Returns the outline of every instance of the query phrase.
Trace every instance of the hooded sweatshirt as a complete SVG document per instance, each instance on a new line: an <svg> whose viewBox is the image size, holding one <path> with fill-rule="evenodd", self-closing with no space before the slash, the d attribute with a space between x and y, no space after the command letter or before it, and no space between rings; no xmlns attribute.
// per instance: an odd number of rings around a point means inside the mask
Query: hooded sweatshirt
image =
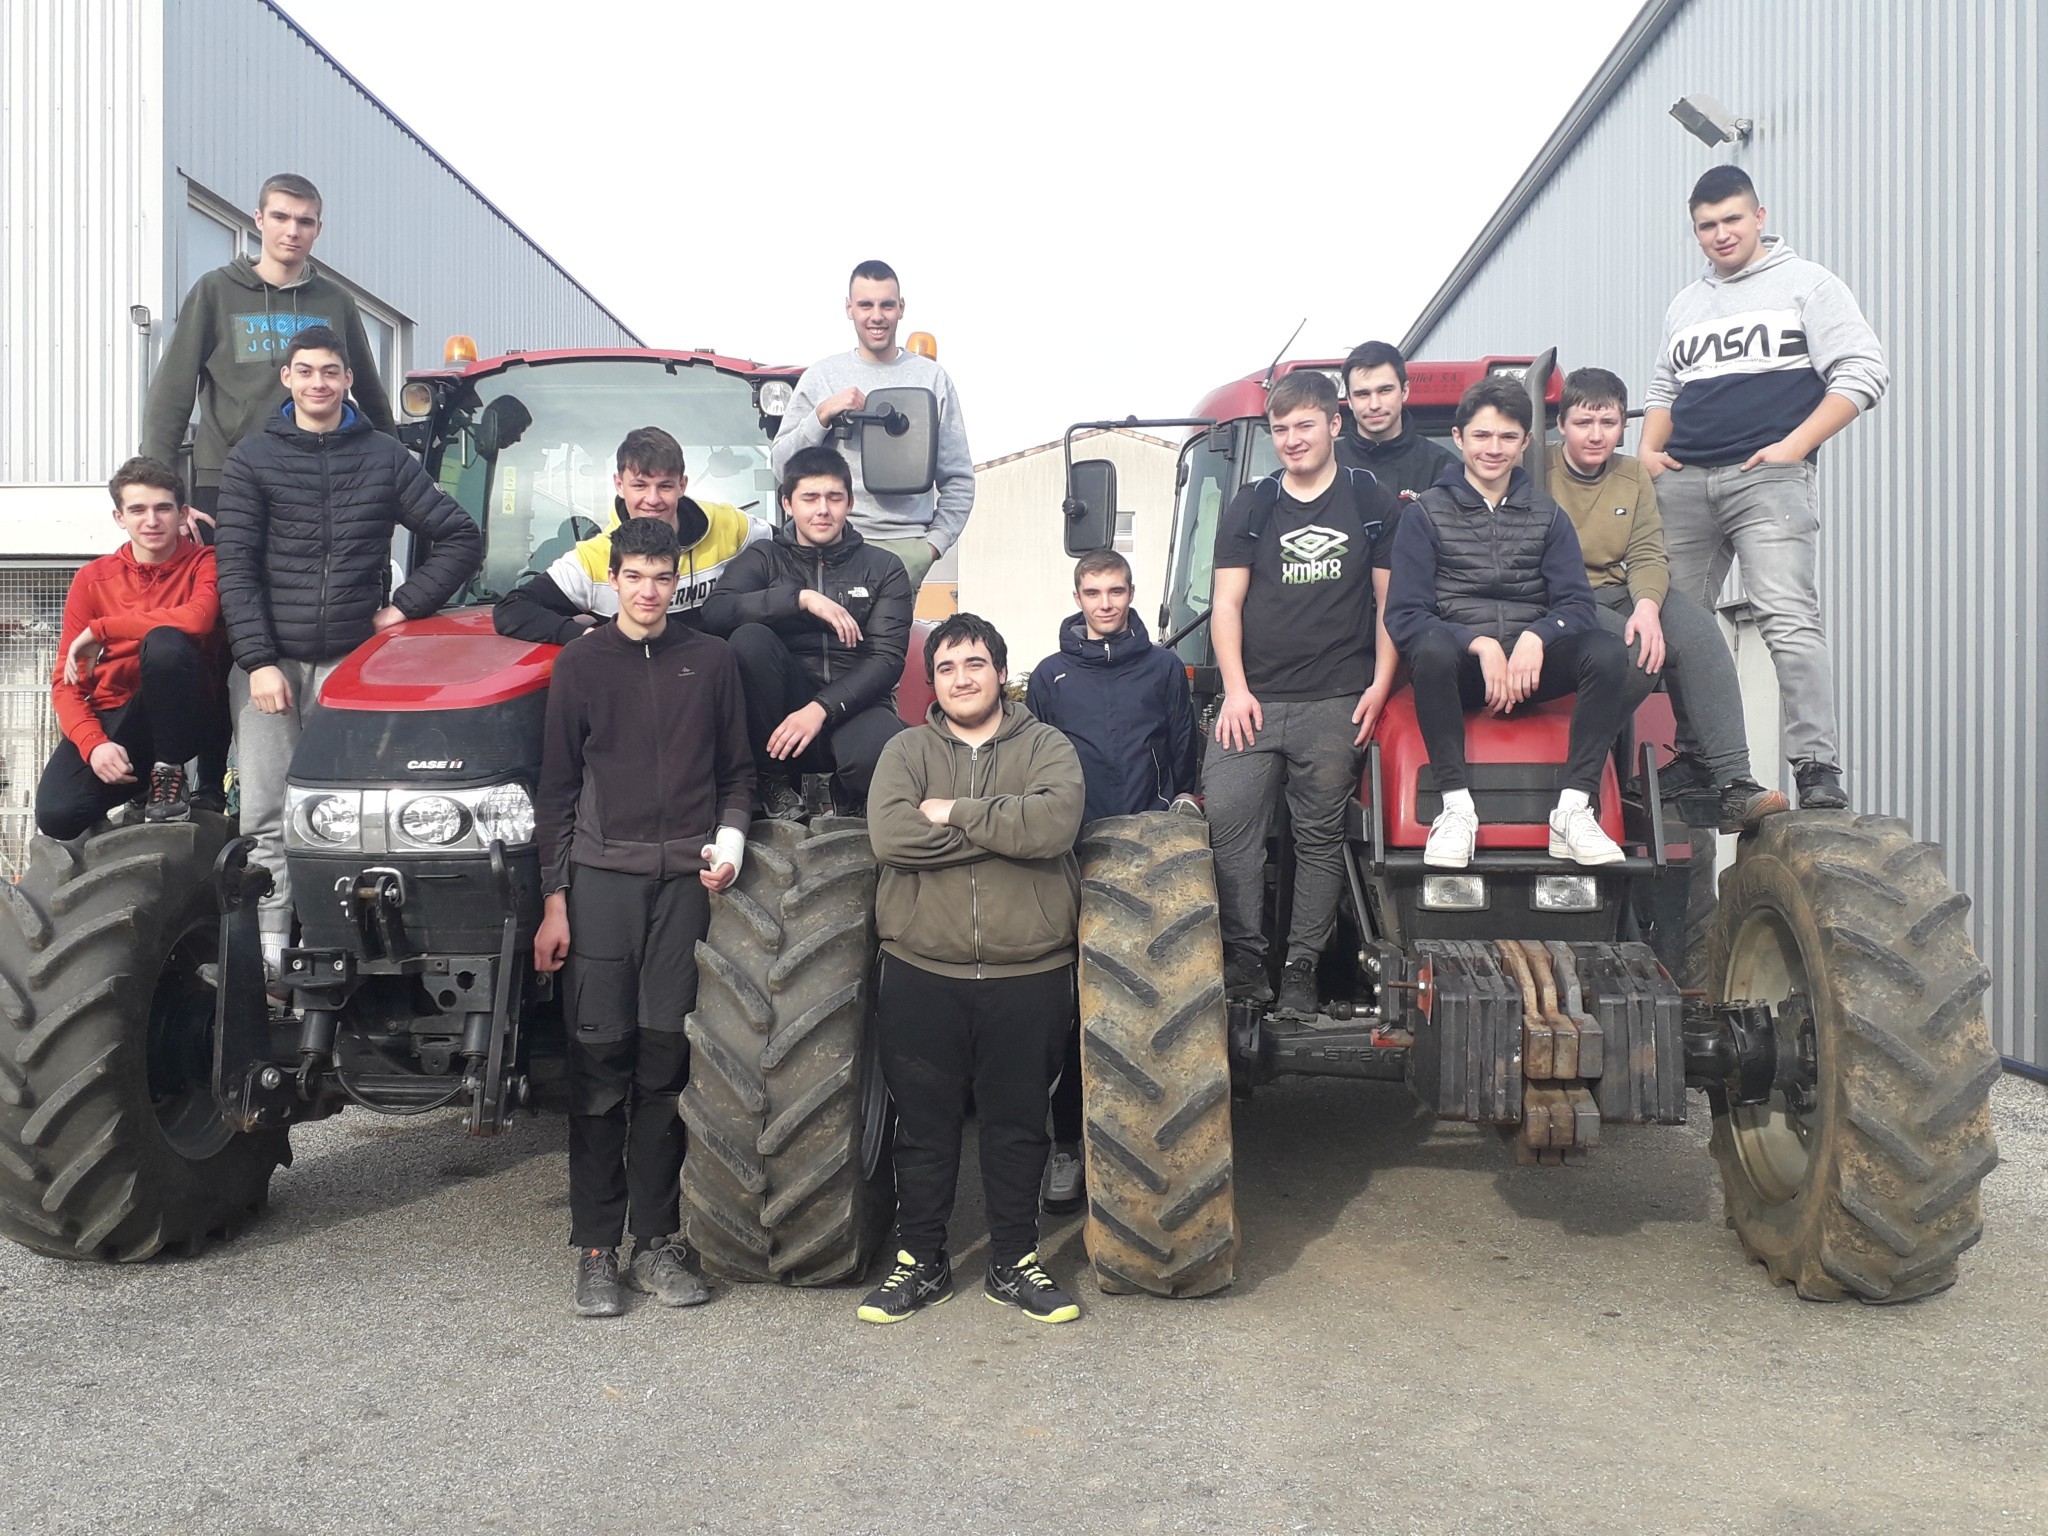
<svg viewBox="0 0 2048 1536"><path fill-rule="evenodd" d="M877 933L886 952L929 973L979 979L1043 973L1075 961L1080 881L1073 846L1082 822L1084 787L1080 762L1067 738L1014 703L1004 703L1002 724L992 739L973 747L954 735L939 705L932 705L924 726L894 735L881 754L869 795L869 832L881 867L875 909ZM934 825L918 807L928 798L953 799L946 825Z"/></svg>
<svg viewBox="0 0 2048 1536"><path fill-rule="evenodd" d="M298 330L325 324L343 338L353 374L353 397L374 428L388 434L395 431L390 400L376 370L372 349L355 299L308 260L298 281L284 288L271 285L256 273L253 258L243 256L202 276L183 300L169 344L157 366L145 405L142 453L173 465L196 399L201 410L192 449L192 481L198 486L219 486L228 449L261 429L288 396L279 378L286 350Z"/></svg>
<svg viewBox="0 0 2048 1536"><path fill-rule="evenodd" d="M1683 465L1708 467L1740 463L1797 428L1829 393L1843 396L1861 412L1874 407L1890 380L1881 345L1845 283L1818 264L1798 257L1779 235L1764 235L1758 258L1739 272L1723 278L1713 267L1677 295L1667 311L1664 340L1645 399L1645 408L1670 410L1673 429L1664 449Z"/></svg>
<svg viewBox="0 0 2048 1536"><path fill-rule="evenodd" d="M223 648L214 550L181 539L169 559L153 565L136 560L132 544L88 563L78 572L67 592L52 689L53 705L63 732L84 758L109 738L99 717L132 701L141 680L141 644L152 629L169 626L190 636L211 660L218 660ZM102 656L82 685L64 681L64 660L78 634L89 627L103 644Z"/></svg>
<svg viewBox="0 0 2048 1536"><path fill-rule="evenodd" d="M1080 758L1086 784L1085 820L1167 809L1177 795L1195 789L1198 737L1186 669L1177 654L1153 643L1137 613L1129 613L1123 633L1100 639L1090 633L1082 613L1069 614L1061 627L1059 651L1041 661L1030 677L1025 704L1034 716L1066 734Z"/></svg>

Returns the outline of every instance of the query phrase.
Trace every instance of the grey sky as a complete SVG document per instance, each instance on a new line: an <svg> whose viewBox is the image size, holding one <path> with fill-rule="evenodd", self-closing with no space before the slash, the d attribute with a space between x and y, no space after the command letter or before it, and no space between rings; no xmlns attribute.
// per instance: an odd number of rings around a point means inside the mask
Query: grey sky
<svg viewBox="0 0 2048 1536"><path fill-rule="evenodd" d="M899 0L877 5L536 3L526 0L283 0L292 16L606 303L648 340L799 364L852 345L841 299L854 262L880 256L903 274L908 330L931 329L961 392L978 460L1053 439L1075 418L1184 414L1211 386L1265 365L1306 315L1294 355L1333 355L1372 335L1396 340L1527 164L1639 7L1636 0L1207 7L1068 3L978 7ZM479 337L486 349L548 338Z"/></svg>

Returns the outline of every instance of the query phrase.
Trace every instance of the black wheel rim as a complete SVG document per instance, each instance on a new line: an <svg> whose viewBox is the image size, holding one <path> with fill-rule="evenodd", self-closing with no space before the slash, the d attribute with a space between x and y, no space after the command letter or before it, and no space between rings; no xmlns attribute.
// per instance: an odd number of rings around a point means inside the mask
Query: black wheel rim
<svg viewBox="0 0 2048 1536"><path fill-rule="evenodd" d="M173 1150L188 1161L202 1161L222 1151L235 1134L213 1099L211 1085L216 990L200 975L200 967L216 960L218 953L217 926L206 919L188 926L171 947L151 998L146 1048L148 1090L158 1125Z"/></svg>

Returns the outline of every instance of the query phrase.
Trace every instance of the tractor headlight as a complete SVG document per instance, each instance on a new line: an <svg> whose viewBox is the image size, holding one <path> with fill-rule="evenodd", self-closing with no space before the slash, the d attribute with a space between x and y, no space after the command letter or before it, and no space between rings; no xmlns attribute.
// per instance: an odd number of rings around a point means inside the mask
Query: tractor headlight
<svg viewBox="0 0 2048 1536"><path fill-rule="evenodd" d="M496 839L509 847L531 843L536 822L534 805L525 788L516 782L493 786L477 795L473 802L475 822L480 838L486 843Z"/></svg>
<svg viewBox="0 0 2048 1536"><path fill-rule="evenodd" d="M786 413L794 394L794 387L788 380L772 379L761 383L757 395L758 410L764 415L779 417Z"/></svg>
<svg viewBox="0 0 2048 1536"><path fill-rule="evenodd" d="M1535 910L1559 912L1588 912L1600 910L1601 902L1597 879L1589 875L1541 875L1536 878L1531 903Z"/></svg>
<svg viewBox="0 0 2048 1536"><path fill-rule="evenodd" d="M1484 879L1480 876L1454 874L1450 875L1426 875L1423 881L1421 905L1426 909L1444 911L1478 911L1487 909L1488 898Z"/></svg>
<svg viewBox="0 0 2048 1536"><path fill-rule="evenodd" d="M286 825L288 844L323 850L360 850L362 825L360 792L351 791L291 789L288 794Z"/></svg>
<svg viewBox="0 0 2048 1536"><path fill-rule="evenodd" d="M472 815L461 803L447 795L423 795L404 802L397 812L397 825L403 837L416 843L438 846L452 845L469 830Z"/></svg>

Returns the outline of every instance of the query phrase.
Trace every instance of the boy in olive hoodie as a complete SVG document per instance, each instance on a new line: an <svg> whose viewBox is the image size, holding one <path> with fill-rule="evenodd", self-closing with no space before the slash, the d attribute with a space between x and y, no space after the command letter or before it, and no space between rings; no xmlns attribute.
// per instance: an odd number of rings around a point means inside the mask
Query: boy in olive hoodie
<svg viewBox="0 0 2048 1536"><path fill-rule="evenodd" d="M884 952L877 1013L881 1063L899 1117L895 1148L900 1246L892 1272L857 1309L861 1321L893 1324L954 1294L945 1240L970 1092L979 1121L981 1170L991 1243L986 1296L1042 1322L1071 1322L1080 1309L1048 1276L1038 1260L1037 1196L1047 1157L1046 1106L1074 1009L1079 874L1072 847L1082 822L1085 788L1079 758L1065 736L1004 699L1007 653L1003 638L985 619L961 612L943 622L926 642L925 666L937 698L923 727L899 733L884 748L869 795L869 830L881 866L875 919Z"/></svg>

